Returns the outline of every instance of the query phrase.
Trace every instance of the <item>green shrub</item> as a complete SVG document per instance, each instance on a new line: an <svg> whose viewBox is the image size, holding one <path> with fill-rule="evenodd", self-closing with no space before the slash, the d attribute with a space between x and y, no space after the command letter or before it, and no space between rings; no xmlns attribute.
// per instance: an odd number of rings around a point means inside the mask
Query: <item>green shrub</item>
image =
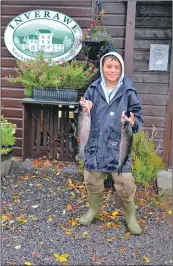
<svg viewBox="0 0 173 266"><path fill-rule="evenodd" d="M47 89L51 88L62 89L82 89L96 74L98 70L93 64L86 61L81 61L73 60L69 62L65 62L64 64L59 64L51 59L45 60L43 54L39 53L36 57L36 59L32 59L25 62L17 60L16 77L9 76L7 80L11 83L21 83L24 88L26 97L32 97L33 91L34 88Z"/></svg>
<svg viewBox="0 0 173 266"><path fill-rule="evenodd" d="M153 126L152 131L150 138L147 132L143 130L135 134L134 133L133 143L133 147L132 156L133 162L131 170L132 170L132 174L135 178L137 183L141 183L142 185L147 186L151 180L152 180L156 179L156 175L160 170L164 169L164 165L161 157L157 155L157 149L155 149L154 144L154 139L156 135L155 129Z"/></svg>
<svg viewBox="0 0 173 266"><path fill-rule="evenodd" d="M12 150L14 143L15 145L16 137L15 139L16 125L14 124L9 122L8 120L1 117L1 154L6 154Z"/></svg>

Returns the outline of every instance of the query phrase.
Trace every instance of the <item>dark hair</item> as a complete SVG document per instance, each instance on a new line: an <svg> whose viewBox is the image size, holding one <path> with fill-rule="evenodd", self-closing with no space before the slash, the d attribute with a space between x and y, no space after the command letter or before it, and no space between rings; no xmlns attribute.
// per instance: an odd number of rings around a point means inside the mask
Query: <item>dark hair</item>
<svg viewBox="0 0 173 266"><path fill-rule="evenodd" d="M111 59L117 61L121 64L119 59L114 55L108 55L104 57L102 63L103 66L105 61L107 59Z"/></svg>

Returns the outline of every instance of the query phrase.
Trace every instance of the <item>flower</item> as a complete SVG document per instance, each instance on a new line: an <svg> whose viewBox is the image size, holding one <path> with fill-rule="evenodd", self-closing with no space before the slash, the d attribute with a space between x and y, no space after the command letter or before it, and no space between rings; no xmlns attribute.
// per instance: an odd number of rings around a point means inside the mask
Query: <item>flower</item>
<svg viewBox="0 0 173 266"><path fill-rule="evenodd" d="M85 40L100 41L110 41L111 37L109 32L107 32L105 28L101 25L102 21L102 17L106 14L106 11L102 9L98 11L98 14L96 18L91 21L91 23L90 27L86 30L84 32L84 42Z"/></svg>
<svg viewBox="0 0 173 266"><path fill-rule="evenodd" d="M91 24L88 29L84 31L83 38L83 51L84 55L88 57L90 59L95 60L99 59L105 54L111 51L115 51L116 49L116 44L114 40L106 29L106 28L102 26L102 20L106 12L105 10L101 9L100 5L98 8L98 12L97 16L93 21L92 19Z"/></svg>
<svg viewBox="0 0 173 266"><path fill-rule="evenodd" d="M50 58L44 60L43 53L39 53L36 59L29 60L25 62L17 61L17 66L16 71L17 75L15 77L9 76L8 81L12 83L18 83L18 82L22 84L25 90L25 95L28 97L32 97L34 87L35 88L46 89L50 88L54 88L61 89L59 88L82 89L90 81L97 71L95 67L91 62L89 66L88 61L78 61L74 59L69 62L62 61L61 60L62 64L58 64Z"/></svg>
<svg viewBox="0 0 173 266"><path fill-rule="evenodd" d="M14 124L10 122L6 119L3 118L3 116L1 116L1 154L7 154L11 151L13 146L15 143L16 139L14 135L16 131L16 124Z"/></svg>

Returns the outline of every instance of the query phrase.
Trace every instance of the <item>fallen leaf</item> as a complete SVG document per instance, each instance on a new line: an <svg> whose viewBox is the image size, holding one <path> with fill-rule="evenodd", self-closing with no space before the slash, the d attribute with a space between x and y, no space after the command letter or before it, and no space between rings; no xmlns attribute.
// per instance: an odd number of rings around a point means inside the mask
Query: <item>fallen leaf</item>
<svg viewBox="0 0 173 266"><path fill-rule="evenodd" d="M69 222L73 228L75 226L78 224L79 218L73 218L69 220Z"/></svg>
<svg viewBox="0 0 173 266"><path fill-rule="evenodd" d="M130 232L126 232L125 235L126 236L130 236L132 234Z"/></svg>
<svg viewBox="0 0 173 266"><path fill-rule="evenodd" d="M150 259L146 256L144 256L142 257L145 262L149 263L150 261Z"/></svg>
<svg viewBox="0 0 173 266"><path fill-rule="evenodd" d="M67 235L71 235L73 233L71 229L67 228L64 229L64 230Z"/></svg>
<svg viewBox="0 0 173 266"><path fill-rule="evenodd" d="M54 253L53 256L60 262L66 262L68 259L69 255L68 254L64 254L60 255L56 253Z"/></svg>
<svg viewBox="0 0 173 266"><path fill-rule="evenodd" d="M138 203L139 206L145 206L145 203L141 198Z"/></svg>
<svg viewBox="0 0 173 266"><path fill-rule="evenodd" d="M111 215L114 217L115 217L120 213L118 211L114 211L114 213L113 211Z"/></svg>
<svg viewBox="0 0 173 266"><path fill-rule="evenodd" d="M59 169L56 174L56 176L59 176L60 174L60 169Z"/></svg>
<svg viewBox="0 0 173 266"><path fill-rule="evenodd" d="M32 252L32 256L35 257L35 256L39 256L39 253L37 252Z"/></svg>
<svg viewBox="0 0 173 266"><path fill-rule="evenodd" d="M109 221L106 225L107 228L109 229L112 225L111 221L110 223Z"/></svg>
<svg viewBox="0 0 173 266"><path fill-rule="evenodd" d="M108 238L106 239L107 241L112 243L114 239L115 240L117 238L113 237L110 237L112 238Z"/></svg>
<svg viewBox="0 0 173 266"><path fill-rule="evenodd" d="M88 232L84 232L83 235L84 238L88 238L89 237L89 233Z"/></svg>
<svg viewBox="0 0 173 266"><path fill-rule="evenodd" d="M156 218L157 222L158 221L162 219L159 217Z"/></svg>
<svg viewBox="0 0 173 266"><path fill-rule="evenodd" d="M26 261L25 260L24 265L31 266L32 264L30 262Z"/></svg>
<svg viewBox="0 0 173 266"><path fill-rule="evenodd" d="M39 207L39 205L33 205L32 208L34 208L34 209Z"/></svg>
<svg viewBox="0 0 173 266"><path fill-rule="evenodd" d="M73 199L75 199L75 193L74 192L70 192L72 196L70 197Z"/></svg>
<svg viewBox="0 0 173 266"><path fill-rule="evenodd" d="M93 253L92 258L93 260L97 260L98 257L94 254Z"/></svg>
<svg viewBox="0 0 173 266"><path fill-rule="evenodd" d="M125 253L127 252L122 248L120 248L120 252Z"/></svg>
<svg viewBox="0 0 173 266"><path fill-rule="evenodd" d="M53 218L52 216L49 216L48 221L51 222L52 222Z"/></svg>
<svg viewBox="0 0 173 266"><path fill-rule="evenodd" d="M160 206L161 207L165 206L165 203L161 203Z"/></svg>
<svg viewBox="0 0 173 266"><path fill-rule="evenodd" d="M38 183L36 184L35 185L35 186L40 187L44 186L43 185L39 183Z"/></svg>
<svg viewBox="0 0 173 266"><path fill-rule="evenodd" d="M6 262L10 265L16 265L16 262L8 261L10 262Z"/></svg>
<svg viewBox="0 0 173 266"><path fill-rule="evenodd" d="M2 220L4 221L9 220L9 216L7 215L2 215Z"/></svg>
<svg viewBox="0 0 173 266"><path fill-rule="evenodd" d="M72 207L69 203L66 208L68 210L72 210Z"/></svg>
<svg viewBox="0 0 173 266"><path fill-rule="evenodd" d="M24 224L25 223L28 221L24 215L18 217L16 217L16 220L19 222Z"/></svg>
<svg viewBox="0 0 173 266"><path fill-rule="evenodd" d="M168 214L171 215L172 214L172 210L168 210Z"/></svg>
<svg viewBox="0 0 173 266"><path fill-rule="evenodd" d="M133 252L134 255L137 255L138 253L137 249L136 251L135 249Z"/></svg>
<svg viewBox="0 0 173 266"><path fill-rule="evenodd" d="M17 245L16 244L15 249L20 249L21 247L21 245Z"/></svg>

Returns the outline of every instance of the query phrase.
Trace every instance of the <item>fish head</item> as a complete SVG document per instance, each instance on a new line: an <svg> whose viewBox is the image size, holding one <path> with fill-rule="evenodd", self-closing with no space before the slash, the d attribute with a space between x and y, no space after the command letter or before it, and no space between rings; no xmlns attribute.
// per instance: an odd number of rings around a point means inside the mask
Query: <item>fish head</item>
<svg viewBox="0 0 173 266"><path fill-rule="evenodd" d="M122 130L127 131L131 131L132 129L131 125L130 120L131 119L127 118L121 122Z"/></svg>

